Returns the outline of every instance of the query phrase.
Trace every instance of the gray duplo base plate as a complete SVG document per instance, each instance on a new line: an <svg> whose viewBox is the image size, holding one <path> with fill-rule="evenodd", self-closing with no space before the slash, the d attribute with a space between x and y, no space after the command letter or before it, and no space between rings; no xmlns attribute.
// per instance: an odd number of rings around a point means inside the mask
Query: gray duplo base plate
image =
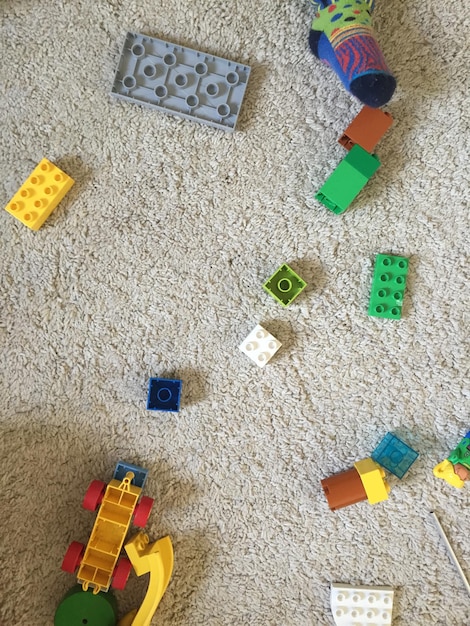
<svg viewBox="0 0 470 626"><path fill-rule="evenodd" d="M143 35L129 32L126 37L113 84L112 94L122 99L150 106L158 110L229 131L235 128L250 72L250 67L225 59Z"/></svg>

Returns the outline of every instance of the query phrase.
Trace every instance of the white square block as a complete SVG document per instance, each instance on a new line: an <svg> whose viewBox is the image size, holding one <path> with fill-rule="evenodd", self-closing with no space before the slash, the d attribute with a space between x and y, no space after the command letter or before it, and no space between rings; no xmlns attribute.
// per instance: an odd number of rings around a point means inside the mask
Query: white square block
<svg viewBox="0 0 470 626"><path fill-rule="evenodd" d="M279 349L282 344L264 328L260 325L257 325L238 348L259 366L263 367Z"/></svg>
<svg viewBox="0 0 470 626"><path fill-rule="evenodd" d="M351 585L332 583L330 601L335 624L339 626L392 626L393 599L394 592L392 587L384 586L373 587L369 586L361 586L355 587Z"/></svg>

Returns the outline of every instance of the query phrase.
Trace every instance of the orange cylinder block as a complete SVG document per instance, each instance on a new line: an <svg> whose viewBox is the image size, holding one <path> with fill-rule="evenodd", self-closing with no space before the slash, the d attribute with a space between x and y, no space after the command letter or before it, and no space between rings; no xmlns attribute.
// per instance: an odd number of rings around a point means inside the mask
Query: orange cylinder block
<svg viewBox="0 0 470 626"><path fill-rule="evenodd" d="M333 511L368 499L367 495L360 476L358 472L355 467L320 481L328 502L329 508Z"/></svg>

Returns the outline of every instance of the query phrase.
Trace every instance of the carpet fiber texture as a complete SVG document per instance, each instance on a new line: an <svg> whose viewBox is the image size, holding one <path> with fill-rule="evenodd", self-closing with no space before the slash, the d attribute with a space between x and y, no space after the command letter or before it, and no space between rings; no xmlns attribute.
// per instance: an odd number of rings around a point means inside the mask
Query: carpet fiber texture
<svg viewBox="0 0 470 626"><path fill-rule="evenodd" d="M428 514L435 509L468 576L470 558L468 516L469 487L457 491L431 474L469 428L468 312L469 308L468 23L460 3L377 1L374 22L382 49L399 84L389 108L396 122L376 149L382 166L346 213L334 216L313 196L346 153L336 140L361 108L330 70L311 55L307 44L312 8L300 0L179 1L7 0L1 3L1 202L4 207L38 162L46 156L77 181L39 232L32 232L5 211L0 211L0 395L1 515L0 626L51 626L57 604L75 580L59 568L69 542L87 540L95 517L80 506L91 479L109 480L117 460L124 459L150 470L145 492L157 501L146 530L152 540L171 535L176 560L172 580L152 623L176 626L312 626L333 624L329 603L329 583L391 585L395 590L395 626L468 625L468 597ZM121 46L129 29L251 65L252 71L236 131L232 134L111 98L110 93ZM403 481L390 476L390 500L373 506L365 502L331 513L319 481L369 455L388 431L394 431L421 454ZM374 260L377 253L393 253L411 258L402 320L379 320L366 315ZM283 263L287 262L309 285L287 310L262 290L262 283ZM146 412L147 383L152 375L183 379L180 413ZM259 322L284 344L264 369L258 368L237 347ZM117 595L122 613L140 604L147 582L132 575L128 587Z"/></svg>

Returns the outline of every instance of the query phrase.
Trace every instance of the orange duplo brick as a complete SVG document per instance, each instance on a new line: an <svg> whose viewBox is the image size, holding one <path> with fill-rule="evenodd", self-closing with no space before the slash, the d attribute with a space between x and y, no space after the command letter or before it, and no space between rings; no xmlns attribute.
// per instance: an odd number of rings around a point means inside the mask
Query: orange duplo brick
<svg viewBox="0 0 470 626"><path fill-rule="evenodd" d="M367 152L371 153L380 140L393 123L393 119L390 113L382 111L381 109L376 109L366 106L364 106L339 139L339 143L349 151L354 145L358 144Z"/></svg>
<svg viewBox="0 0 470 626"><path fill-rule="evenodd" d="M353 468L320 481L328 502L329 508L333 511L368 499L368 497L359 474L355 468Z"/></svg>

